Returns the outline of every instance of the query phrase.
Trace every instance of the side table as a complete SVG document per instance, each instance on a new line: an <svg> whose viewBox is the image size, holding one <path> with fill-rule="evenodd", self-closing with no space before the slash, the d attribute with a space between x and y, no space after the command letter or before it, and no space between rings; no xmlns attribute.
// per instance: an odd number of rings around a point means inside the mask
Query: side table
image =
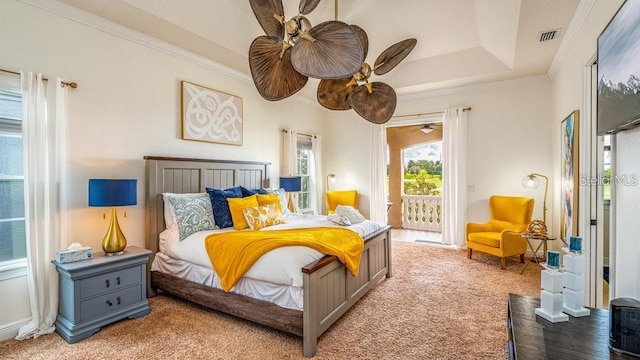
<svg viewBox="0 0 640 360"><path fill-rule="evenodd" d="M125 318L135 318L143 316L149 313L150 309L146 294L146 267L151 251L131 246L125 249L124 254L115 256L107 256L102 252L95 253L92 259L68 263L60 263L53 261L59 274L59 308L55 324L56 330L64 340L71 344L89 337L99 331L101 327Z"/></svg>
<svg viewBox="0 0 640 360"><path fill-rule="evenodd" d="M532 258L528 260L520 273L521 274L523 273L528 265L533 262L537 263L542 270L541 262L545 260L547 248L548 248L547 241L552 241L557 238L553 236L541 235L537 235L526 233L521 234L521 236L526 239L527 243L533 254ZM540 241L535 249L534 248L530 240L538 240ZM538 252L540 249L540 247L543 247L543 256L538 256Z"/></svg>

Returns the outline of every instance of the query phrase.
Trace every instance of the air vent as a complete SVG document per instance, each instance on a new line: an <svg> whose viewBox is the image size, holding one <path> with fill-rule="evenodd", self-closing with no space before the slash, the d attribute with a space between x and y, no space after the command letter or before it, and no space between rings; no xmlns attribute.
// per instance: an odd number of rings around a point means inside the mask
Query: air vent
<svg viewBox="0 0 640 360"><path fill-rule="evenodd" d="M539 42L543 42L552 40L556 38L556 37L559 33L561 29L556 29L552 30L546 31L539 33Z"/></svg>

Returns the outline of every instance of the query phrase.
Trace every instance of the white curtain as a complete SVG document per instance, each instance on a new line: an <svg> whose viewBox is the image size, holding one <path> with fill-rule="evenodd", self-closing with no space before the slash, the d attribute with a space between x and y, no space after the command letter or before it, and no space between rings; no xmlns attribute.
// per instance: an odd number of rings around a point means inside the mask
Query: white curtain
<svg viewBox="0 0 640 360"><path fill-rule="evenodd" d="M386 180L387 150L386 131L385 125L372 125L372 144L371 189L370 219L380 224L387 225L387 198L385 182Z"/></svg>
<svg viewBox="0 0 640 360"><path fill-rule="evenodd" d="M467 145L467 117L462 108L445 109L443 125L443 217L442 242L462 249L465 245L466 207L466 167Z"/></svg>
<svg viewBox="0 0 640 360"><path fill-rule="evenodd" d="M293 176L297 175L297 133L292 130L287 130L283 132L284 157L283 160L282 172L283 176Z"/></svg>
<svg viewBox="0 0 640 360"><path fill-rule="evenodd" d="M67 89L62 87L60 80L56 80L56 98L56 116L48 116L46 94L42 75L29 72L21 72L23 111L22 131L23 135L25 206L28 269L27 276L32 320L20 328L16 340L34 338L54 331L54 325L58 309L58 279L55 267L51 262L60 246L61 235L66 233L65 227L61 221L60 197L65 193L59 182L64 179L63 169L65 156L65 146Z"/></svg>
<svg viewBox="0 0 640 360"><path fill-rule="evenodd" d="M283 163L282 167L281 176L297 176L297 133L292 130L287 130L283 132L283 146L284 152ZM287 195L289 203L294 205L294 209L297 209L298 197L298 193L288 193Z"/></svg>
<svg viewBox="0 0 640 360"><path fill-rule="evenodd" d="M311 136L311 142L312 144L310 168L310 191L311 207L315 215L321 214L321 205L324 193L322 185L323 183L323 175L320 170L322 165L321 152L321 136Z"/></svg>

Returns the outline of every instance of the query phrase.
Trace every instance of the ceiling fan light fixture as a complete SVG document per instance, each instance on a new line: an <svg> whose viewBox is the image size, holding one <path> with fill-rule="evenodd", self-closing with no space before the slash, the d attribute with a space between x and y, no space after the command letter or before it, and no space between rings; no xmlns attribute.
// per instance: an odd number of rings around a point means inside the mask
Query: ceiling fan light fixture
<svg viewBox="0 0 640 360"><path fill-rule="evenodd" d="M425 124L420 130L424 133L427 134L433 131L433 130L429 124Z"/></svg>

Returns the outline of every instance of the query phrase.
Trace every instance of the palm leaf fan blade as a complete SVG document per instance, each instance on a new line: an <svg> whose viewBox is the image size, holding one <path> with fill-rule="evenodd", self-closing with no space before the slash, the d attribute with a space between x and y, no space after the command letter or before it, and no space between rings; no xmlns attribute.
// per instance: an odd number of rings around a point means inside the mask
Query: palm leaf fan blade
<svg viewBox="0 0 640 360"><path fill-rule="evenodd" d="M282 40L275 37L264 36L260 36L253 41L249 50L249 60L250 68L253 80L256 87L261 96L267 100L274 101L283 99L292 95L304 87L307 82L308 78L295 70L291 62L291 51L288 49L282 53L283 45Z"/></svg>
<svg viewBox="0 0 640 360"><path fill-rule="evenodd" d="M348 100L351 93L357 87L357 83L350 78L345 78L341 79L324 79L319 82L317 93L317 101L324 107L331 110L349 110L351 107Z"/></svg>
<svg viewBox="0 0 640 360"><path fill-rule="evenodd" d="M299 12L304 15L308 15L310 13L316 8L320 1L321 0L301 0L299 4Z"/></svg>
<svg viewBox="0 0 640 360"><path fill-rule="evenodd" d="M292 49L291 57L294 68L300 73L309 77L324 79L336 79L349 77L359 70L363 60L361 43L355 32L345 23L338 21L327 21L313 27L308 33L314 40L301 39Z"/></svg>
<svg viewBox="0 0 640 360"><path fill-rule="evenodd" d="M410 38L399 42L389 47L381 53L376 60L374 66L374 73L377 75L381 75L385 74L397 66L413 49L417 43L417 39Z"/></svg>
<svg viewBox="0 0 640 360"><path fill-rule="evenodd" d="M392 87L384 83L378 82L375 82L360 86L352 92L348 99L351 106L360 116L373 123L378 124L386 123L392 116L395 110L397 103L397 97L395 92ZM368 86L371 86L371 92L369 91Z"/></svg>
<svg viewBox="0 0 640 360"><path fill-rule="evenodd" d="M250 0L251 7L258 21L266 35L276 37L281 40L284 39L285 31L283 25L276 17L284 18L284 12L282 2L282 0Z"/></svg>
<svg viewBox="0 0 640 360"><path fill-rule="evenodd" d="M360 27L356 25L350 25L350 26L356 33L360 41L363 51L363 62L365 58L366 59L368 52L368 37L365 31Z"/></svg>

